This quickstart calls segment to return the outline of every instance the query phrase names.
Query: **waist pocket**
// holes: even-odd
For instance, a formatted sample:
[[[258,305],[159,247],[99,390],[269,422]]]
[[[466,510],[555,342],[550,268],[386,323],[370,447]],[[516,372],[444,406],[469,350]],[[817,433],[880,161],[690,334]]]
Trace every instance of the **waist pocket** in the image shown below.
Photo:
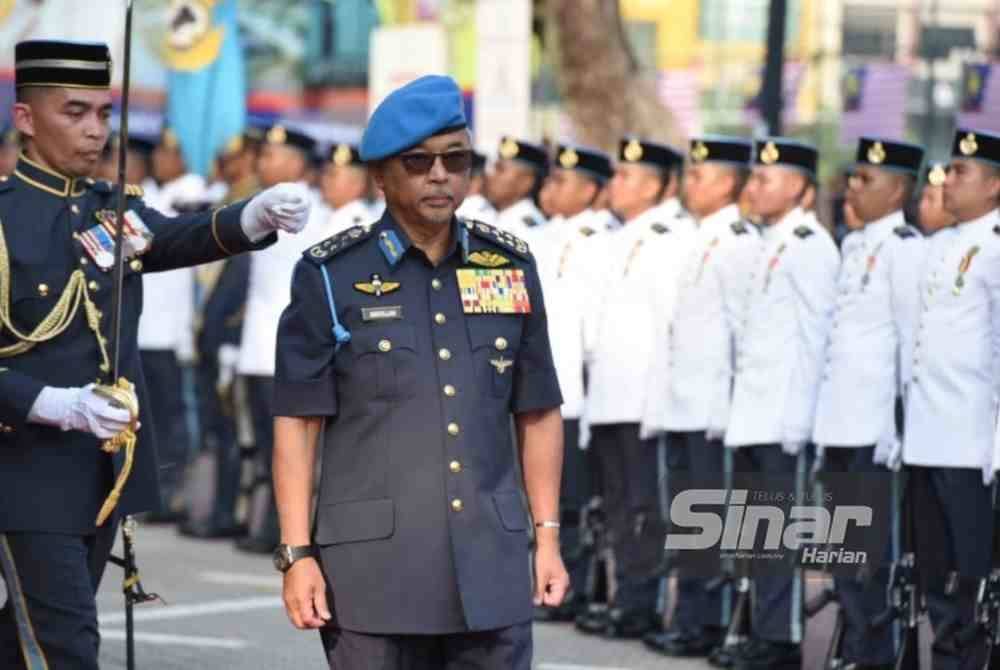
[[[388,498],[337,503],[320,506],[315,534],[315,543],[321,546],[385,539],[391,537],[394,532],[394,501]]]
[[[500,521],[504,528],[510,531],[523,531],[527,530],[527,514],[524,508],[520,492],[516,491],[498,492],[493,494],[494,503],[497,510]]]

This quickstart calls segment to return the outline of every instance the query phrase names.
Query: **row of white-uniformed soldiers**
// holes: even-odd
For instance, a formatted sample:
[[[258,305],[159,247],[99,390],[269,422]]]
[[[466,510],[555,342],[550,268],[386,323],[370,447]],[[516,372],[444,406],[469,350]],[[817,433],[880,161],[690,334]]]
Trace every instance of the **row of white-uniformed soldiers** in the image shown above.
[[[948,569],[973,577],[989,568],[990,503],[982,472],[992,476],[997,380],[1000,376],[1000,294],[999,139],[987,133],[959,131],[946,183],[939,168],[924,185],[922,148],[883,139],[862,139],[847,196],[851,218],[860,228],[846,237],[840,251],[810,210],[816,194],[816,151],[780,137],[756,142],[718,136],[695,139],[685,156],[661,144],[624,138],[616,161],[591,148],[560,146],[553,162],[541,146],[505,137],[484,186],[479,161],[472,194],[458,215],[491,222],[529,241],[542,277],[567,430],[563,543],[575,585],[574,598],[548,617],[571,618],[585,631],[647,637],[648,644],[671,655],[708,655],[719,646],[729,614],[725,591],[706,592],[704,578],[680,576],[669,630],[660,632],[665,524],[662,480],[676,472],[725,487],[728,472],[756,471],[792,477],[805,469],[812,445],[820,445],[825,470],[876,474],[903,461],[919,474],[921,500],[930,501],[941,526],[931,531],[937,548],[947,545]],[[177,287],[147,287],[143,353],[196,351],[203,426],[215,473],[187,491],[185,532],[201,536],[245,533],[235,512],[239,452],[232,413],[215,392],[241,377],[251,416],[262,418],[248,432],[259,447],[256,484],[242,548],[269,553],[278,539],[270,492],[270,391],[277,317],[287,302],[292,268],[303,248],[340,230],[379,217],[356,148],[339,144],[326,155],[307,240],[286,238],[240,267],[228,261],[188,276],[148,275]],[[802,632],[801,589],[791,569],[755,579],[754,643],[712,656],[716,662],[751,668],[797,663]],[[317,144],[306,135],[279,124],[259,136],[247,132],[219,156],[219,172],[231,200],[279,181],[307,181]],[[842,605],[848,613],[845,646],[853,661],[878,666],[892,655],[891,630],[870,632],[864,622],[885,605],[882,586],[838,579]],[[167,209],[203,203],[216,191],[186,174],[176,139],[167,129],[157,145],[146,200]],[[575,536],[593,492],[601,493],[615,588],[609,607],[587,607],[588,555]],[[926,237],[904,220],[903,209],[921,187],[955,224]],[[969,598],[931,597],[933,619],[971,616]],[[191,319],[195,344],[161,340],[183,317]],[[151,384],[169,397],[178,373],[165,369]],[[183,451],[164,458],[185,465],[188,445],[174,438]],[[201,487],[212,491],[215,503],[199,509]],[[905,401],[905,426],[896,425],[897,398]],[[183,305],[183,295],[196,295],[194,308]],[[192,468],[193,479],[205,478],[204,468]],[[213,323],[229,326],[207,337]],[[741,216],[741,199],[755,223]],[[161,431],[180,422],[158,421]]]
[[[882,138],[861,138],[846,197],[848,219],[855,228],[838,247],[810,210],[816,195],[817,151],[781,137],[755,141],[710,136],[693,140],[684,156],[664,145],[623,138],[616,159],[580,146],[560,146],[551,165],[541,146],[504,138],[487,189],[496,224],[526,239],[538,263],[561,387],[567,439],[563,485],[563,549],[574,583],[574,595],[559,611],[538,613],[541,619],[573,619],[584,632],[644,638],[648,645],[669,656],[707,656],[716,666],[745,668],[799,667],[804,629],[802,572],[791,561],[759,570],[765,561],[752,562],[752,636],[743,645],[723,645],[731,610],[726,589],[707,590],[708,575],[681,560],[670,626],[662,631],[665,519],[661,484],[675,496],[686,484],[724,488],[742,473],[761,473],[747,487],[779,493],[796,489],[806,505],[805,473],[814,467],[824,473],[837,505],[873,504],[877,520],[862,545],[873,547],[868,571],[837,572],[835,583],[844,621],[842,660],[859,668],[893,667],[893,627],[869,625],[886,606],[887,552],[899,550],[899,478],[890,473],[904,463],[918,514],[917,548],[924,570],[931,621],[939,634],[934,667],[967,667],[983,648],[981,640],[961,648],[942,636],[973,619],[973,587],[944,594],[950,572],[968,587],[990,570],[993,520],[989,482],[1000,463],[995,454],[1000,361],[1000,137],[971,130],[958,130],[949,164],[925,168],[922,147]],[[598,477],[615,593],[603,609],[589,602],[587,551],[576,536]],[[922,215],[929,235],[907,222],[903,211],[922,193]],[[531,198],[541,185],[540,201],[555,215],[547,223]],[[478,217],[490,212],[482,201],[468,204]]]

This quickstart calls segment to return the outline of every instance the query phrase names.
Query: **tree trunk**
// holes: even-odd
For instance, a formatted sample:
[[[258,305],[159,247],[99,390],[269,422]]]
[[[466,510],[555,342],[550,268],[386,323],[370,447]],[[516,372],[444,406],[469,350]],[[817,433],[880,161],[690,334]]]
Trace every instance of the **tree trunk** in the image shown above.
[[[614,152],[621,136],[634,134],[647,139],[680,145],[684,139],[669,111],[659,101],[654,73],[643,73],[627,40],[618,0],[548,0],[549,19],[554,25],[559,87],[565,107],[572,121],[580,142]]]

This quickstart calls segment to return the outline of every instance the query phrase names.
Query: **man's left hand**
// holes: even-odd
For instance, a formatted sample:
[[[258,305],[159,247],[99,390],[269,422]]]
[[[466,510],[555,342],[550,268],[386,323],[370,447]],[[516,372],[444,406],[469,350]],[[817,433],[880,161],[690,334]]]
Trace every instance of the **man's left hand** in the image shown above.
[[[536,551],[534,564],[535,574],[535,584],[534,605],[539,606],[556,607],[561,604],[569,588],[570,580],[560,555],[558,544],[545,542],[539,545]]]
[[[279,230],[290,233],[298,233],[305,227],[309,218],[311,197],[306,187],[297,183],[282,183],[271,187],[256,195],[246,206],[241,215],[241,223],[244,231],[252,242],[259,241],[268,235]]]

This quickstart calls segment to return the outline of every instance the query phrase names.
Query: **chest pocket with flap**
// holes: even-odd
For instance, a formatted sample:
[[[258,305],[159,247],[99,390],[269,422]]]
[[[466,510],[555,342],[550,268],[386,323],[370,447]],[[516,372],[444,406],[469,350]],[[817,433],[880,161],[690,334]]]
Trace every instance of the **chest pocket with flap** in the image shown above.
[[[412,325],[404,323],[395,323],[354,328],[349,346],[355,355],[355,365],[359,366],[364,376],[369,378],[374,387],[374,398],[379,399],[397,399],[410,397],[415,394],[417,385],[416,337]]]

